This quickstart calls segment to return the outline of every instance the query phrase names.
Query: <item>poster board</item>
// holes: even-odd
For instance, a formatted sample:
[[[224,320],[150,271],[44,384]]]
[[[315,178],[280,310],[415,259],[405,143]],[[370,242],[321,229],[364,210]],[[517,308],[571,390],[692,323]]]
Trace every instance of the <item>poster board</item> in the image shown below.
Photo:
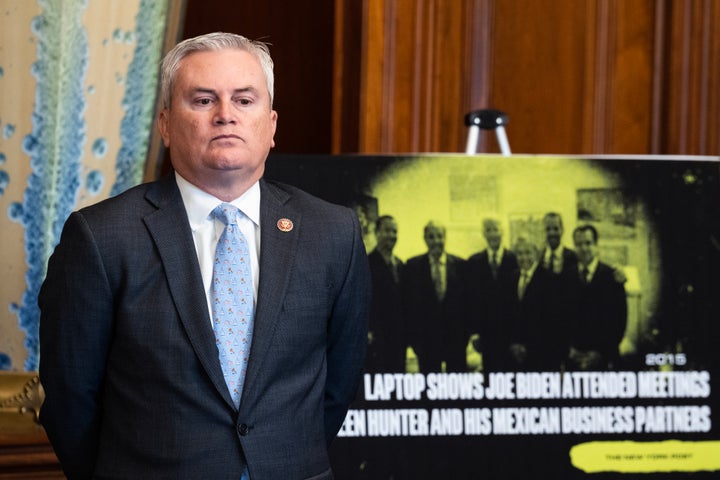
[[[268,161],[266,178],[292,183],[320,197],[355,208],[363,226],[368,254],[376,247],[375,222],[380,215],[393,215],[399,230],[394,252],[404,263],[427,252],[422,231],[430,220],[445,226],[445,251],[465,260],[486,248],[482,227],[485,217],[500,219],[504,247],[509,249],[521,235],[542,247],[545,237],[542,220],[547,212],[559,213],[563,221],[562,243],[572,250],[574,228],[591,223],[598,232],[598,256],[619,273],[626,300],[626,329],[617,344],[617,360],[602,368],[580,369],[563,363],[555,370],[538,371],[532,363],[505,372],[479,366],[478,352],[466,351],[470,366],[466,370],[411,372],[406,368],[368,368],[358,395],[330,452],[337,478],[600,478],[687,478],[714,478],[720,470],[717,394],[712,385],[718,369],[720,266],[720,187],[717,157],[613,157],[593,158],[534,156],[434,155],[317,157],[276,155]],[[416,319],[399,316],[370,320],[371,336],[404,335]],[[461,322],[477,317],[475,299],[483,294],[467,284],[470,301],[462,306]]]

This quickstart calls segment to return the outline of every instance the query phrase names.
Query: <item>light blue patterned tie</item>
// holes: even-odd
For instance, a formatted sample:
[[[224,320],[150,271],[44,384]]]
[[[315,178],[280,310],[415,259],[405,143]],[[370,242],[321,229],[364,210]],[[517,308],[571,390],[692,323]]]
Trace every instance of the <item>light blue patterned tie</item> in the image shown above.
[[[239,405],[246,372],[253,332],[254,300],[249,249],[246,239],[238,227],[237,218],[243,213],[231,204],[223,203],[214,209],[211,215],[223,222],[226,226],[217,243],[213,272],[212,291],[213,328],[215,333],[219,357],[226,383],[236,407]]]

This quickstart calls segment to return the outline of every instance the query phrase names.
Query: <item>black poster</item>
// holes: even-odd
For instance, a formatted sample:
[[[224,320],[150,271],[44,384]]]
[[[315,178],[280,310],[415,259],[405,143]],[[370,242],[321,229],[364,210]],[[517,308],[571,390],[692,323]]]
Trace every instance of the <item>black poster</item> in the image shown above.
[[[718,395],[711,385],[720,365],[720,193],[717,157],[620,157],[598,158],[438,155],[403,156],[271,156],[265,178],[293,184],[327,200],[353,207],[360,218],[373,275],[373,303],[368,336],[366,371],[359,393],[331,450],[333,469],[339,479],[717,478],[720,473],[720,443],[716,416]]]

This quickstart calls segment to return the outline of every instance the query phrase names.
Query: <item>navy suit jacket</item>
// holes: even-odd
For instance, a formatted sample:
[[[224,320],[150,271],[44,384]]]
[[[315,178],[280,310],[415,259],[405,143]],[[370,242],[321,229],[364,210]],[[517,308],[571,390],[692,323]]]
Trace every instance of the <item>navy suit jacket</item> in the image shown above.
[[[562,250],[562,270],[557,274],[564,279],[574,280],[577,275],[577,267],[578,259],[577,254],[574,250],[564,247]],[[540,256],[540,266],[544,268],[544,259],[549,247],[545,247]]]
[[[527,348],[527,357],[523,365],[512,364],[509,368],[542,371],[559,371],[568,352],[570,329],[566,316],[560,315],[562,303],[568,301],[561,296],[557,286],[558,279],[556,275],[538,265],[528,283],[521,299],[518,295],[519,283],[521,273],[519,269],[511,275],[508,292],[511,296],[513,306],[507,310],[511,316],[508,320],[509,332],[508,343],[520,343]]]
[[[466,354],[465,350],[469,335],[464,315],[465,259],[446,253],[446,292],[443,300],[438,300],[431,274],[429,255],[427,253],[409,259],[404,267],[401,285],[403,304],[403,314],[408,327],[410,343],[418,357],[422,373],[439,372],[442,361],[446,362],[447,370],[453,372],[466,371]]]
[[[222,374],[191,231],[174,175],[142,186],[72,214],[66,222],[61,239],[49,263],[48,274],[39,296],[41,353],[40,376],[47,396],[40,417],[68,478],[239,478],[246,462],[253,480],[272,479],[333,478],[326,448],[342,424],[348,405],[354,398],[362,370],[365,351],[370,282],[368,265],[357,218],[352,210],[325,202],[290,186],[261,181],[261,244],[259,289],[252,346],[240,409],[234,408]],[[284,217],[295,225],[286,233],[275,224]]]
[[[490,255],[489,250],[487,248],[473,255],[468,260],[468,269],[474,270],[469,274],[478,276],[477,280],[487,283],[496,282],[498,279],[493,277],[492,270],[490,264]],[[497,268],[498,276],[506,276],[513,273],[518,267],[516,255],[512,251],[505,249],[500,263]]]
[[[375,249],[368,256],[368,262],[370,267],[372,282],[372,297],[369,324],[369,340],[366,364],[366,371],[371,373],[394,372],[405,372],[405,363],[406,349],[409,343],[402,315],[402,304],[400,280],[405,265],[396,257],[397,278],[393,273],[392,269],[385,261],[381,253]]]
[[[614,268],[600,261],[591,280],[588,284],[581,282],[577,276],[573,286],[572,298],[574,303],[574,313],[571,346],[582,351],[595,351],[601,354],[606,365],[611,366],[619,360],[618,347],[623,338],[627,323],[627,302],[624,284],[616,280]]]
[[[512,251],[505,249],[500,263],[497,267],[496,275],[493,274],[490,262],[490,254],[488,248],[469,257],[467,264],[467,272],[468,276],[466,292],[468,296],[468,312],[472,312],[470,320],[470,328],[472,333],[479,333],[482,337],[487,335],[490,342],[494,331],[502,320],[503,313],[500,306],[501,294],[500,289],[513,273],[518,269],[517,257]]]

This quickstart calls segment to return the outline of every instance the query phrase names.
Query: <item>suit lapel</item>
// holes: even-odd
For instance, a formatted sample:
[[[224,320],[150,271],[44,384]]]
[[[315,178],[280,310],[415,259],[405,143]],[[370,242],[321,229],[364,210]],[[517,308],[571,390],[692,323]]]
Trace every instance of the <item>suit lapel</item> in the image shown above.
[[[251,352],[243,395],[253,390],[253,384],[262,370],[261,366],[268,353],[292,270],[297,250],[298,240],[302,225],[300,212],[288,204],[290,194],[261,179],[261,202],[260,211],[261,233],[261,245],[259,287]]]
[[[233,405],[220,366],[215,338],[211,325],[206,298],[193,240],[183,202],[173,176],[156,183],[156,188],[149,189],[147,199],[159,209],[146,217],[144,221],[156,245],[165,270],[171,294],[182,323],[195,352],[214,385],[229,404]]]

